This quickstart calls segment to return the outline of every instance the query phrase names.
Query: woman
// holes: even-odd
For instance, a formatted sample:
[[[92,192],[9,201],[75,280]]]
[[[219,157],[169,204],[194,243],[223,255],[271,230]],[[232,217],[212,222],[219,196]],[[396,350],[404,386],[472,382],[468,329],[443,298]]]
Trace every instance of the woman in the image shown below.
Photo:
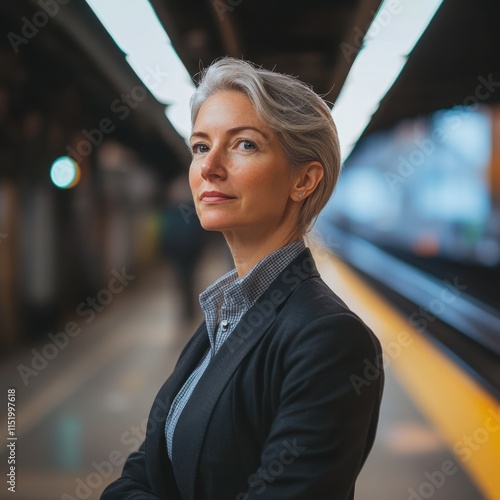
[[[222,232],[234,257],[235,269],[218,280],[199,296],[206,320],[185,347],[174,370],[156,398],[150,414],[145,442],[126,462],[122,476],[105,490],[102,499],[234,500],[259,499],[353,499],[355,480],[374,441],[383,381],[381,369],[367,381],[363,370],[381,360],[379,343],[367,327],[322,281],[302,238],[332,193],[341,167],[337,134],[328,107],[312,90],[294,78],[260,69],[242,61],[225,58],[209,67],[192,99],[192,119],[190,185],[199,218],[204,229]]]

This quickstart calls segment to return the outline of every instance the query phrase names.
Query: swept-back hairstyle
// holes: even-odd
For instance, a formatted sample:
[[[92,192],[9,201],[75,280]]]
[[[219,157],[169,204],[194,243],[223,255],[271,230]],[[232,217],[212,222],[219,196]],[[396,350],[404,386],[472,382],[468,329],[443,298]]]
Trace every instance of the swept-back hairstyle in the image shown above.
[[[259,116],[277,135],[291,168],[299,169],[312,161],[317,161],[322,164],[324,171],[323,177],[317,187],[302,203],[299,215],[299,229],[301,236],[307,232],[315,218],[331,196],[339,175],[341,165],[339,144],[337,131],[327,104],[307,85],[294,77],[263,69],[243,60],[226,57],[216,61],[202,72],[199,84],[191,99],[191,118],[193,126],[202,104],[212,95],[221,91],[237,91],[247,95]]]

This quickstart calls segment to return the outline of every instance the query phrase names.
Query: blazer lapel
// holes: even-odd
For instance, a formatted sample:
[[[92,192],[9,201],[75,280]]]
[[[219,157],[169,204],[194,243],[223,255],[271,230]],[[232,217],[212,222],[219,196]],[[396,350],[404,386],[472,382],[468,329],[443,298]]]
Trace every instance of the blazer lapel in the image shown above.
[[[205,324],[203,324],[193,336],[191,343],[185,349],[172,373],[160,390],[154,401],[148,420],[148,429],[145,440],[147,467],[151,473],[150,477],[154,491],[162,498],[169,498],[168,489],[169,484],[175,484],[171,464],[167,454],[164,430],[167,415],[173,400],[190,374],[195,368],[209,347],[209,342]]]
[[[242,318],[235,329],[221,347],[199,381],[176,426],[173,442],[173,467],[177,484],[184,500],[195,500],[196,473],[203,441],[212,412],[222,392],[237,368],[245,357],[264,335],[276,318],[276,313],[292,292],[303,280],[318,274],[311,256],[310,252],[307,248],[286,268]]]

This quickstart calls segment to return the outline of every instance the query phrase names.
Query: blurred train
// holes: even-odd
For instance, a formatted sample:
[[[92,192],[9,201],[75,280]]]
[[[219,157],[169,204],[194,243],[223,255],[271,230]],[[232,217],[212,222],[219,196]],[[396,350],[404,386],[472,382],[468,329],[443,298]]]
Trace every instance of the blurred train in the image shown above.
[[[362,141],[347,161],[335,194],[325,211],[325,216],[339,226],[383,247],[398,249],[428,257],[444,257],[453,261],[494,268],[500,265],[500,143],[494,141],[500,130],[500,108],[475,107],[457,107],[439,111],[431,115],[403,121],[391,130],[371,135]]]

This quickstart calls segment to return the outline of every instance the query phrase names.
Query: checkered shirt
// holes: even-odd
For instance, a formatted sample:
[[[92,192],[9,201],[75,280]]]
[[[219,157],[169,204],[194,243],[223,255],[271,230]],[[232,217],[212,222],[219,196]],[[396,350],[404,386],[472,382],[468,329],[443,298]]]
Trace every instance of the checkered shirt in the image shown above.
[[[235,268],[220,278],[201,293],[199,298],[201,307],[204,313],[207,331],[210,343],[210,347],[199,364],[190,375],[172,402],[166,421],[165,434],[169,458],[172,460],[172,443],[174,431],[179,418],[192,393],[210,362],[244,315],[277,277],[286,266],[306,248],[303,240],[297,240],[271,253],[254,266],[245,277],[239,279]]]

